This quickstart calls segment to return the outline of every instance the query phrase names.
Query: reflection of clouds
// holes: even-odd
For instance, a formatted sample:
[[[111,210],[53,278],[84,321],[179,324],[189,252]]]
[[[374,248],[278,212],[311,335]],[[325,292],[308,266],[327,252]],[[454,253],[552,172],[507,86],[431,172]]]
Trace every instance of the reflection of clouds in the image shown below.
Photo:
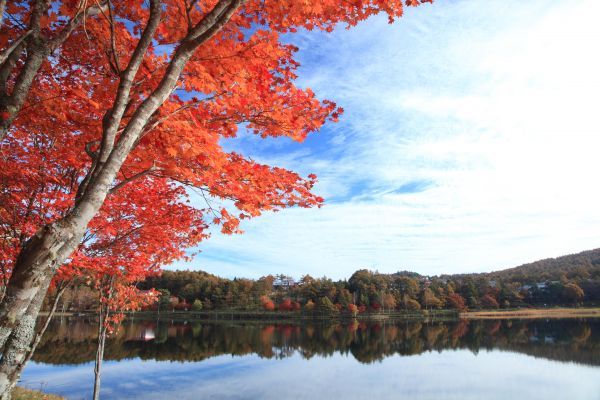
[[[235,357],[221,356],[199,363],[182,363],[128,360],[118,363],[109,362],[105,365],[102,376],[103,393],[113,399],[176,399],[180,400],[205,399],[317,399],[334,398],[357,399],[375,398],[430,399],[504,399],[515,398],[540,399],[593,399],[600,391],[599,368],[537,359],[518,354],[495,351],[480,352],[477,356],[466,350],[422,354],[417,357],[392,356],[374,364],[364,365],[345,355],[335,354],[329,357],[304,360],[297,354],[282,360],[266,360],[253,356]],[[48,379],[48,391],[61,391],[71,399],[90,398],[92,369],[91,365],[64,369],[49,379],[50,370],[39,364],[33,364],[25,371],[25,385],[37,379]]]

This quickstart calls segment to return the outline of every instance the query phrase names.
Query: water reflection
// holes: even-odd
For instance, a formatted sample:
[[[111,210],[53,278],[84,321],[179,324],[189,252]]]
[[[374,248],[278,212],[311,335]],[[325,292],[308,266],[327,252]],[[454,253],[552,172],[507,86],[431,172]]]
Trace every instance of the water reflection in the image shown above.
[[[143,360],[172,361],[200,361],[221,355],[254,355],[267,359],[283,359],[297,354],[304,359],[329,357],[335,354],[350,355],[360,363],[369,364],[396,355],[405,356],[422,354],[426,352],[463,349],[476,354],[482,350],[501,350],[521,353],[540,358],[600,367],[600,320],[573,320],[496,320],[441,322],[358,322],[334,324],[289,324],[267,325],[258,323],[212,324],[200,322],[138,321],[126,321],[117,336],[108,342],[105,354],[105,360],[120,360],[136,358]],[[94,361],[96,346],[95,339],[96,329],[92,321],[72,318],[53,321],[33,359],[48,364],[80,364]]]

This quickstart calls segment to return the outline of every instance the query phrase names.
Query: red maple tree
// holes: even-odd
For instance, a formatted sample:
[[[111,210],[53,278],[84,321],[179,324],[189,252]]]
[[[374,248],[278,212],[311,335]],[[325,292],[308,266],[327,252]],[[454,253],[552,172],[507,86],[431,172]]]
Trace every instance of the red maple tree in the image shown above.
[[[303,178],[291,171],[261,164],[220,147],[220,139],[235,136],[240,126],[262,137],[285,136],[300,141],[343,111],[331,101],[319,101],[311,90],[294,85],[298,64],[293,58],[296,47],[282,42],[280,35],[302,29],[332,30],[338,22],[351,26],[382,11],[392,20],[402,15],[404,3],[417,6],[421,1],[381,0],[360,1],[168,0],[133,1],[32,0],[23,2],[1,2],[0,53],[0,233],[5,294],[0,305],[0,396],[17,378],[14,368],[26,358],[24,350],[33,337],[33,323],[51,280],[63,264],[90,264],[85,268],[124,268],[119,256],[133,253],[134,268],[150,269],[181,255],[169,242],[183,228],[190,240],[171,242],[184,247],[202,239],[207,222],[219,224],[225,233],[239,232],[239,221],[265,212],[293,206],[319,206],[323,200],[310,192],[317,177]],[[186,202],[183,187],[191,188],[208,201],[204,209],[193,210]],[[139,249],[142,231],[147,233],[146,249]],[[138,220],[145,220],[144,228],[138,228]],[[191,211],[191,217],[182,217],[183,211]],[[119,253],[128,246],[133,252]]]

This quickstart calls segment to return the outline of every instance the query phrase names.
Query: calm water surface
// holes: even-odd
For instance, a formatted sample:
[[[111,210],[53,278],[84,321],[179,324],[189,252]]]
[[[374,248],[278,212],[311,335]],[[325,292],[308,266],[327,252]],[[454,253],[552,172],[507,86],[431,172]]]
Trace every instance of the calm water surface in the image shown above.
[[[338,399],[522,399],[600,400],[600,319],[572,319],[568,320],[502,320],[421,323],[411,322],[281,325],[250,323],[215,324],[195,322],[145,321],[126,321],[117,336],[107,343],[102,378],[102,399]],[[95,325],[89,321],[71,318],[54,321],[39,349],[23,375],[22,385],[65,396],[69,399],[90,399],[95,349]]]

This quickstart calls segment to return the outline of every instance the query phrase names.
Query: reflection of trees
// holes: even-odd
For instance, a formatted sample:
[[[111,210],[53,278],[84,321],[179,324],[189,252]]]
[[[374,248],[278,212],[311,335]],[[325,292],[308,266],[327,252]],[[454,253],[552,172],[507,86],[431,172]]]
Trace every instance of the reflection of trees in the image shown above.
[[[114,360],[138,357],[142,359],[192,361],[197,361],[223,354],[239,355],[254,354],[267,358],[285,358],[297,352],[307,359],[315,356],[326,357],[336,353],[351,354],[361,363],[371,363],[393,355],[414,355],[429,351],[442,351],[446,349],[468,349],[476,354],[481,350],[502,349],[560,361],[570,361],[600,366],[600,320],[484,320],[479,321],[431,322],[392,322],[328,324],[312,324],[296,325],[288,324],[268,325],[252,323],[211,324],[198,322],[190,323],[148,322],[125,322],[116,337],[107,343],[105,359]],[[96,346],[94,325],[88,321],[73,319],[54,320],[34,357],[36,361],[58,364],[93,362]]]

